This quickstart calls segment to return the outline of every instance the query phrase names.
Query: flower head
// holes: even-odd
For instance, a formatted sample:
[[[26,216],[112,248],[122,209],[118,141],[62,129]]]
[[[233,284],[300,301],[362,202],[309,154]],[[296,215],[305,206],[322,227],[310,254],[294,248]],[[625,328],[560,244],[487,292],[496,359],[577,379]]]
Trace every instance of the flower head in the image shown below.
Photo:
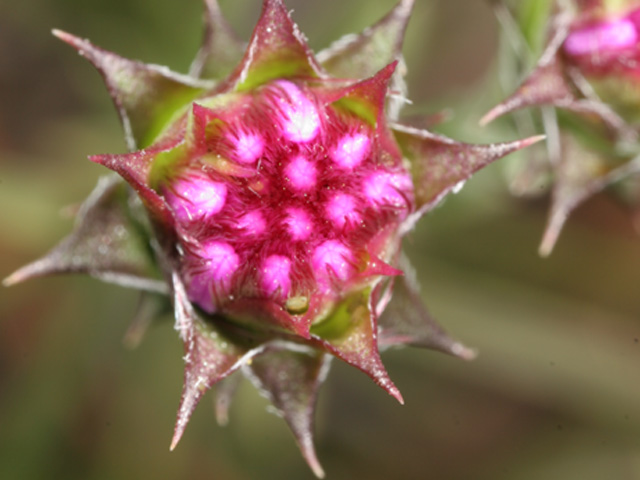
[[[485,124],[499,116],[527,107],[543,107],[542,127],[548,132],[548,155],[534,155],[514,179],[514,191],[526,193],[538,191],[548,177],[552,177],[552,203],[546,230],[539,251],[545,256],[550,253],[569,214],[587,198],[639,171],[638,140],[640,96],[637,87],[640,70],[640,3],[636,0],[557,0],[549,10],[546,21],[539,22],[538,29],[547,31],[542,52],[533,69],[512,95],[491,110],[482,120]],[[520,4],[510,10],[500,3],[501,19],[513,15],[521,19],[522,28],[518,30],[516,22],[505,22],[505,28],[510,30],[509,38],[518,40],[518,52],[527,52],[536,47],[524,39],[525,23],[535,24],[539,19],[519,11]]]
[[[15,273],[8,284],[36,276],[73,270],[172,297],[177,329],[186,349],[185,381],[172,447],[176,445],[196,404],[210,387],[240,370],[266,394],[287,421],[313,471],[323,475],[311,442],[312,416],[317,390],[326,375],[329,358],[336,357],[363,371],[401,403],[403,399],[380,361],[379,349],[392,345],[415,344],[469,359],[473,353],[449,337],[429,316],[421,303],[416,281],[400,249],[403,235],[457,185],[494,160],[536,141],[539,137],[497,145],[468,145],[397,122],[397,104],[391,94],[402,86],[401,47],[413,0],[403,0],[375,26],[314,55],[280,0],[265,0],[261,16],[247,47],[232,34],[214,0],[207,0],[205,41],[188,76],[175,74],[167,69],[128,60],[64,32],[54,32],[92,62],[102,74],[123,122],[130,153],[90,157],[120,175],[103,180],[83,208],[74,233],[44,258]],[[221,387],[218,415],[223,420],[230,389]]]

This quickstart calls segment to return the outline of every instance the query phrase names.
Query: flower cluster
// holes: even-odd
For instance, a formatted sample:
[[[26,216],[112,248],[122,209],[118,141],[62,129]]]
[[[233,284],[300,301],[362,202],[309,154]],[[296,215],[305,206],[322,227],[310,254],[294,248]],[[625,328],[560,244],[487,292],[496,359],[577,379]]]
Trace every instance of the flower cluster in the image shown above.
[[[189,299],[210,315],[221,311],[238,319],[275,308],[278,327],[309,338],[309,328],[347,292],[361,289],[381,274],[395,275],[395,270],[386,264],[397,253],[398,228],[416,208],[411,177],[383,122],[378,122],[374,104],[382,102],[387,83],[395,67],[394,62],[372,78],[354,86],[329,88],[303,81],[275,80],[246,93],[223,94],[194,103],[172,147],[152,155],[150,175],[156,191],[167,205],[178,236],[180,275],[187,287]],[[370,119],[362,118],[347,105],[350,98],[366,103],[365,97],[357,96],[371,88],[372,98]],[[121,159],[100,159],[117,169]]]
[[[267,396],[291,428],[306,460],[318,477],[323,475],[312,445],[313,412],[318,388],[325,378],[330,359],[336,357],[361,370],[402,404],[402,397],[380,361],[380,349],[395,345],[415,345],[471,359],[473,352],[451,338],[427,315],[414,274],[401,251],[401,240],[419,218],[476,171],[500,157],[538,141],[539,137],[503,144],[469,145],[403,124],[397,119],[404,89],[401,47],[414,0],[401,0],[389,14],[359,35],[351,36],[314,55],[280,0],[264,0],[263,12],[248,44],[238,40],[224,19],[215,0],[206,0],[205,39],[188,76],[174,73],[166,68],[126,59],[62,31],[53,32],[90,61],[101,72],[123,123],[130,153],[90,157],[118,174],[103,179],[80,211],[74,232],[43,258],[14,273],[6,284],[53,273],[80,272],[145,291],[145,300],[163,306],[170,297],[178,331],[185,347],[185,380],[172,446],[176,446],[196,405],[208,389],[218,383],[218,419],[224,421],[239,369]],[[136,340],[144,319],[134,325],[130,339]]]

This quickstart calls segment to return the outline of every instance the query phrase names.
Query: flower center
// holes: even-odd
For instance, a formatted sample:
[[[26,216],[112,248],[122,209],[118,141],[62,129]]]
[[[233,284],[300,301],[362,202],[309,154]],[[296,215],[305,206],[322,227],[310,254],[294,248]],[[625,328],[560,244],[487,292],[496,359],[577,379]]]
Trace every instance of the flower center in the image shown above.
[[[354,113],[321,101],[313,89],[293,81],[278,81],[256,90],[245,108],[208,110],[206,119],[199,118],[190,123],[203,125],[186,136],[197,139],[180,165],[180,170],[162,189],[187,244],[182,250],[189,295],[192,301],[211,314],[220,309],[229,298],[257,298],[275,301],[283,305],[291,298],[309,298],[315,295],[343,295],[362,266],[363,259],[384,253],[369,251],[369,242],[391,224],[401,222],[413,208],[413,185],[400,157],[383,149],[378,143],[379,131]]]

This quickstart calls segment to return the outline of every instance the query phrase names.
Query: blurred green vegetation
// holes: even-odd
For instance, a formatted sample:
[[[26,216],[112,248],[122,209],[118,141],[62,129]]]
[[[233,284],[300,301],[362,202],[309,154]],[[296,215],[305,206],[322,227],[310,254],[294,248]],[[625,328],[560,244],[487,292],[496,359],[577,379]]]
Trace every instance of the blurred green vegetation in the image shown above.
[[[593,198],[572,217],[552,257],[543,261],[536,253],[547,206],[544,200],[526,203],[508,196],[502,173],[512,158],[485,170],[425,219],[407,241],[407,249],[416,264],[430,309],[448,330],[481,353],[476,361],[467,363],[435,353],[406,349],[387,352],[382,358],[408,403],[403,408],[358,372],[337,362],[319,399],[316,440],[319,455],[330,479],[491,479],[640,479],[640,294],[640,245],[629,213],[605,195]],[[266,403],[249,385],[242,385],[227,428],[216,427],[208,397],[202,402],[175,453],[168,450],[182,383],[182,348],[169,318],[155,326],[137,351],[126,350],[120,340],[136,308],[137,294],[87,278],[66,277],[38,280],[0,291],[0,478],[5,479],[296,479],[312,478],[283,422],[265,411]],[[88,194],[104,170],[84,159],[90,154],[125,150],[115,114],[98,75],[70,49],[48,35],[52,27],[68,30],[127,56],[186,71],[202,34],[200,0],[156,2],[149,0],[28,0],[0,3],[0,267],[3,276],[48,250],[71,227],[70,208]],[[477,120],[500,95],[494,71],[499,28],[488,5],[479,0],[418,0],[405,45],[412,113],[428,113],[450,106],[455,118],[441,127],[448,134],[470,142],[516,138],[506,122],[481,131]],[[287,4],[315,50],[344,34],[364,28],[390,9],[395,0],[288,0]],[[236,30],[247,38],[259,13],[260,0],[220,0]]]

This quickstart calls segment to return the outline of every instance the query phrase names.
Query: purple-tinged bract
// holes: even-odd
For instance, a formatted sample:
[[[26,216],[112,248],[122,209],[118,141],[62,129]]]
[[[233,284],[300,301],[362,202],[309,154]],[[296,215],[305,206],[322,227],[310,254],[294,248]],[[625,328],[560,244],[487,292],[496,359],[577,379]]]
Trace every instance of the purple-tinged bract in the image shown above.
[[[41,260],[16,272],[6,282],[13,283],[35,276],[73,271],[171,296],[178,330],[185,347],[185,381],[172,446],[177,444],[194,408],[207,390],[220,381],[217,418],[225,422],[235,371],[240,370],[267,396],[289,424],[307,461],[318,477],[323,475],[312,444],[313,412],[317,393],[333,356],[361,370],[401,403],[403,399],[381,363],[379,347],[408,344],[440,350],[466,359],[474,353],[449,337],[429,316],[421,301],[415,277],[401,252],[401,238],[451,190],[487,164],[540,138],[495,145],[469,145],[403,125],[397,117],[399,96],[403,94],[402,40],[414,0],[401,0],[389,14],[360,35],[350,36],[315,56],[280,0],[264,0],[262,15],[246,48],[224,20],[215,0],[206,0],[205,40],[188,76],[176,74],[165,68],[128,60],[61,31],[54,32],[92,62],[102,74],[123,122],[130,154],[92,156],[92,160],[118,173],[130,187],[114,177],[101,183],[82,210],[74,234]],[[106,241],[110,257],[98,253]]]

